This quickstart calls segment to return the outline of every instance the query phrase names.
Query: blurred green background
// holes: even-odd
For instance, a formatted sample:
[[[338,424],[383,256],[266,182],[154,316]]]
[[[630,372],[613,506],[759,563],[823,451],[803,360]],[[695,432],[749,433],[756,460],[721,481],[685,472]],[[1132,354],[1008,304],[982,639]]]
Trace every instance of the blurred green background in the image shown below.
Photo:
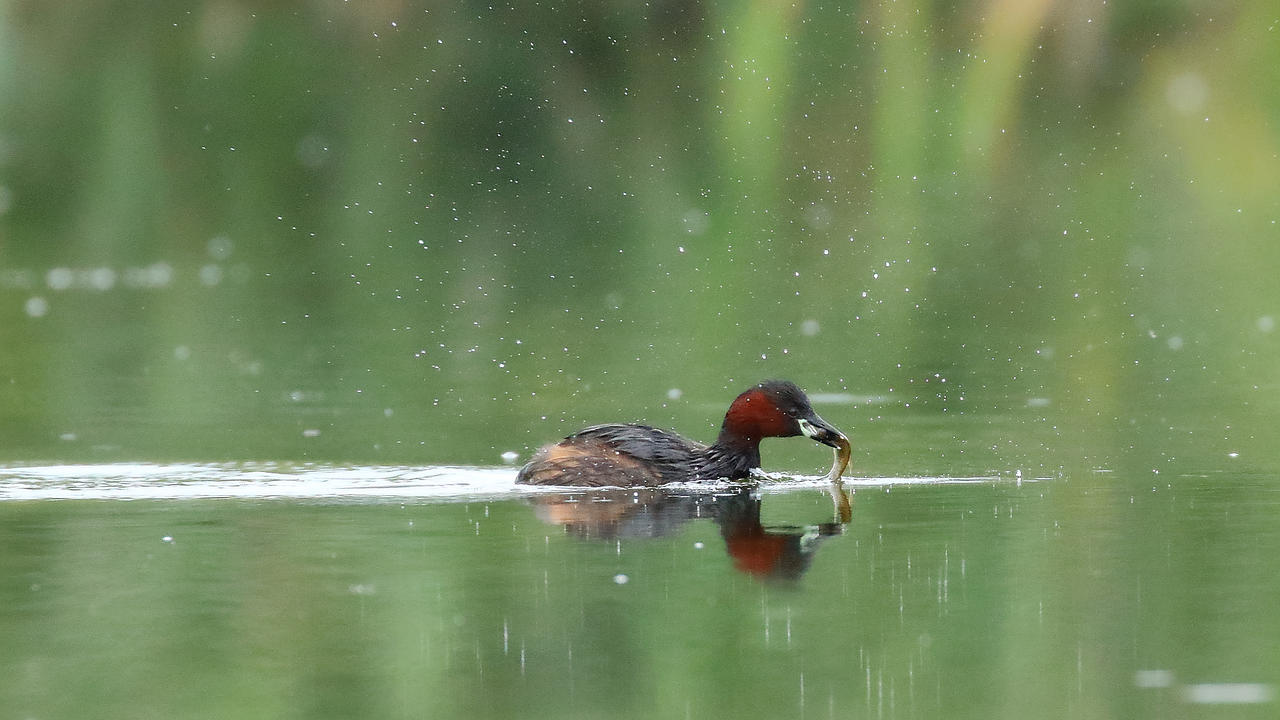
[[[766,376],[791,378],[811,392],[818,412],[853,438],[855,476],[1001,476],[978,484],[858,485],[852,520],[793,585],[762,582],[735,570],[723,529],[703,516],[660,538],[577,539],[521,499],[465,502],[262,500],[5,502],[0,527],[0,706],[34,717],[308,716],[625,717],[1033,717],[1199,717],[1194,687],[1255,689],[1233,718],[1275,714],[1280,382],[1280,17],[1272,0],[1119,3],[998,0],[980,3],[648,2],[0,2],[0,464],[220,461],[233,493],[246,462],[494,465],[590,423],[639,419],[709,441],[733,395]],[[763,526],[794,528],[831,519],[825,492],[789,489],[762,499]],[[793,440],[765,443],[767,470],[825,471],[829,451]],[[115,475],[64,473],[70,486],[128,485],[132,465]]]
[[[763,377],[789,377],[819,396],[818,411],[854,436],[856,473],[949,474],[1072,467],[1199,470],[1276,468],[1274,430],[1280,398],[1280,285],[1280,20],[1271,1],[1090,3],[996,0],[986,3],[631,3],[182,2],[4,3],[0,33],[0,460],[11,462],[197,459],[493,464],[594,421],[643,420],[710,440],[729,399]],[[781,468],[821,471],[814,449],[782,442],[765,461]]]

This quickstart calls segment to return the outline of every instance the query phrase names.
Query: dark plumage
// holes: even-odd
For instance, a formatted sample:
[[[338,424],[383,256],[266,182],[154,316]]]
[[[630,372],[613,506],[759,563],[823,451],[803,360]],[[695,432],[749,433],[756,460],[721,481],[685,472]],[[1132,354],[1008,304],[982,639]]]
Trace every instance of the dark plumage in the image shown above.
[[[759,442],[766,437],[789,437],[803,434],[831,447],[849,446],[843,435],[816,415],[803,391],[791,381],[765,381],[740,394],[729,407],[716,442],[709,447],[666,430],[638,424],[612,424],[589,427],[541,449],[519,472],[517,483],[569,486],[653,486],[679,482],[720,479],[739,480],[746,478],[752,469],[760,466]]]

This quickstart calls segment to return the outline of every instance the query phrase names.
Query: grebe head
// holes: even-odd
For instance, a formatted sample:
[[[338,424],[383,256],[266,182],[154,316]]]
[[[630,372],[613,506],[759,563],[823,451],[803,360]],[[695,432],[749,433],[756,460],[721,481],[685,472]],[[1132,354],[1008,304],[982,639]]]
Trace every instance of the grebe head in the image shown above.
[[[792,382],[780,380],[765,381],[742,393],[734,400],[726,414],[718,442],[725,444],[754,444],[764,437],[788,437],[803,435],[823,444],[839,449],[842,442],[846,448],[849,442],[843,434],[816,414],[804,392]]]

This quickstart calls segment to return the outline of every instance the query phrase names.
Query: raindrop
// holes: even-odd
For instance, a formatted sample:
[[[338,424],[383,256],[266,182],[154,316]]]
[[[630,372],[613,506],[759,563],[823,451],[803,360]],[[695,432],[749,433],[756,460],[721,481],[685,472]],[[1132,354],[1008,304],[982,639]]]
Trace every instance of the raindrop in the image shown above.
[[[227,235],[218,235],[209,240],[207,246],[207,251],[210,257],[216,260],[226,260],[231,256],[233,249],[233,242]]]
[[[50,289],[57,291],[68,289],[73,284],[74,278],[74,274],[71,269],[64,267],[58,267],[50,270],[46,276],[46,283]]]
[[[44,298],[37,296],[28,299],[24,306],[24,310],[29,317],[35,318],[42,317],[47,313],[49,308],[48,303]]]
[[[299,163],[309,169],[317,169],[326,163],[329,158],[329,147],[327,141],[322,137],[316,134],[309,134],[298,141],[295,152]]]
[[[1256,683],[1203,683],[1188,685],[1183,688],[1183,699],[1187,702],[1195,704],[1262,704],[1272,702],[1275,698],[1275,690],[1271,685]]]
[[[106,267],[92,269],[88,275],[88,283],[94,289],[100,291],[105,291],[109,290],[114,286],[116,279],[116,274],[114,270]]]
[[[216,286],[221,282],[223,275],[222,268],[215,264],[209,264],[202,267],[199,272],[199,278],[202,284],[206,286]]]
[[[1200,74],[1193,72],[1187,72],[1172,78],[1166,88],[1166,99],[1172,108],[1176,111],[1183,114],[1194,114],[1204,105],[1209,93],[1208,85]]]
[[[705,211],[695,208],[689,210],[682,216],[682,220],[686,233],[693,235],[701,235],[706,232],[710,225],[709,214]],[[678,249],[680,253],[685,253],[685,248],[680,246]]]
[[[1135,687],[1142,688],[1163,688],[1170,687],[1173,683],[1174,678],[1172,672],[1168,670],[1140,670],[1135,672],[1134,681]]]
[[[125,272],[125,281],[129,286],[143,288],[158,288],[165,287],[171,282],[173,271],[171,266],[163,262],[158,262],[144,268],[128,268]]]

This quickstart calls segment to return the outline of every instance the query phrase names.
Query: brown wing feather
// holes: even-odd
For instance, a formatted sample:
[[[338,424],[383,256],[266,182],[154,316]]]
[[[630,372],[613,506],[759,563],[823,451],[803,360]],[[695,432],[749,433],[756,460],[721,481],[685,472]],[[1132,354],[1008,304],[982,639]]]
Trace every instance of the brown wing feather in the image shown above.
[[[606,445],[597,441],[570,438],[558,444],[544,447],[520,472],[516,482],[527,484],[573,486],[652,486],[660,483],[660,478],[649,466],[630,456],[611,449]]]
[[[577,486],[653,486],[688,479],[694,467],[694,458],[706,448],[670,432],[642,425],[602,425],[585,429],[557,444],[545,447],[518,473],[517,482],[527,484]]]

